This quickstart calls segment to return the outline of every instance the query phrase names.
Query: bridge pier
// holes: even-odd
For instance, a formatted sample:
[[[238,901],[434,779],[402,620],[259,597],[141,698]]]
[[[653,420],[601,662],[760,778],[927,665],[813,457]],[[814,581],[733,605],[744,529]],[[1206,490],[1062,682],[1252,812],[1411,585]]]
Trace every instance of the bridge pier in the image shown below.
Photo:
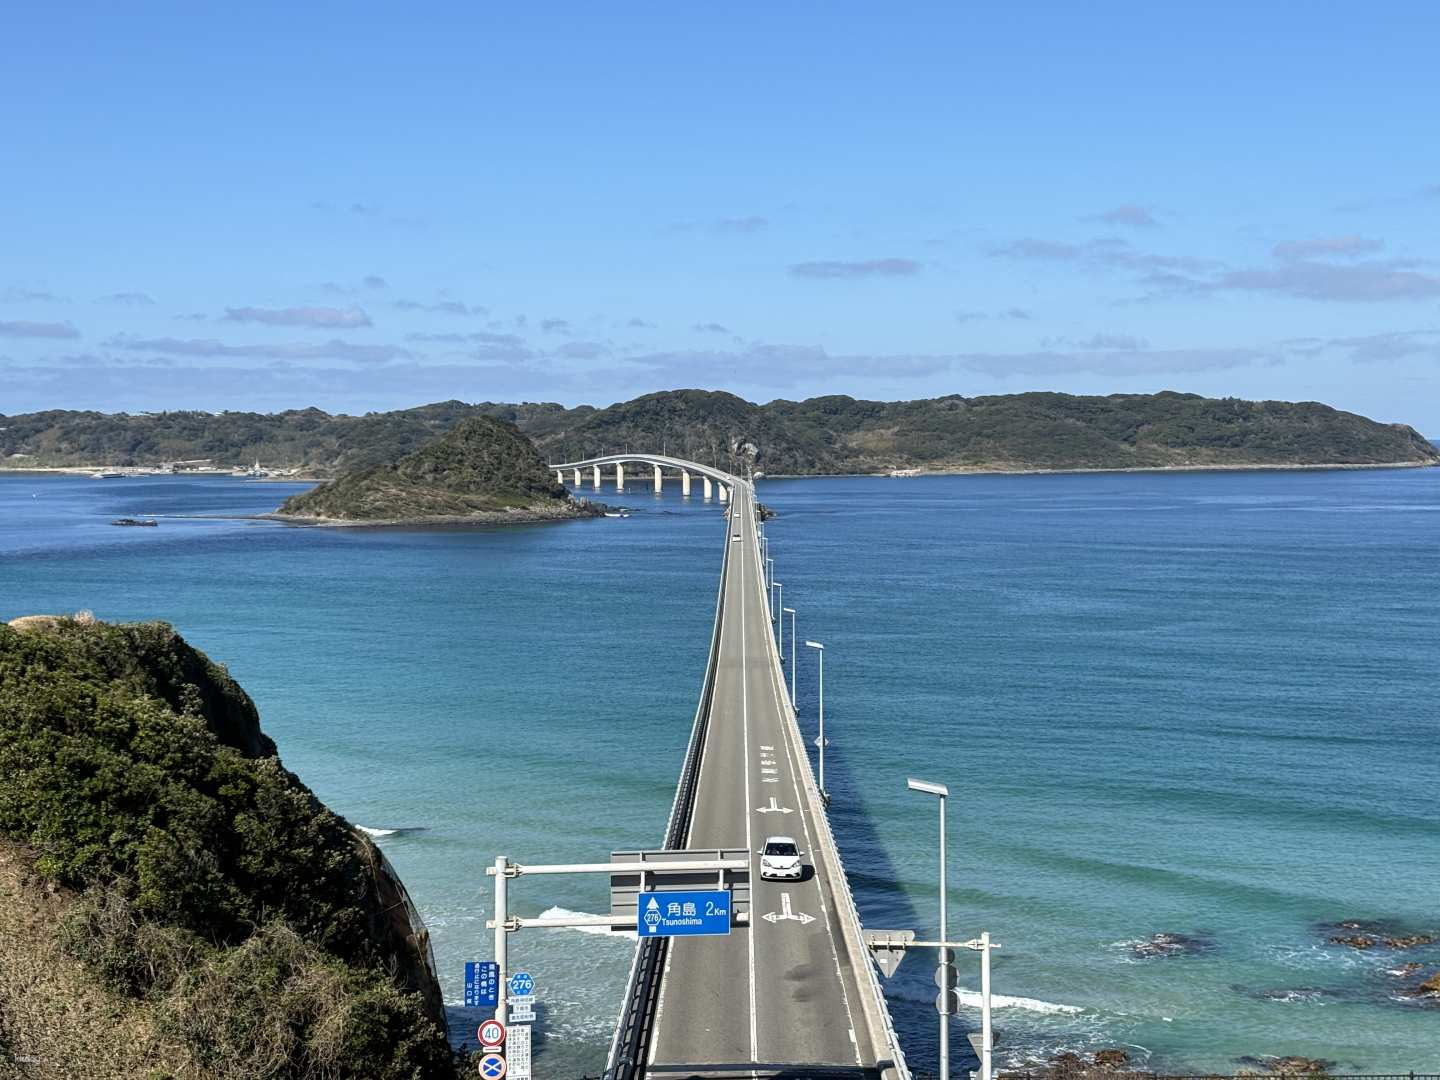
[[[691,474],[687,471],[681,470],[682,491],[682,495],[687,498],[691,496]]]
[[[703,498],[707,501],[712,498],[712,480],[707,476],[703,476]]]
[[[727,502],[729,493],[725,485],[723,484],[717,484],[718,494],[718,501],[723,504]]]
[[[593,489],[597,491],[601,488],[601,470],[599,465],[596,465],[592,467],[593,469]]]
[[[653,473],[654,491],[658,494],[662,492],[662,473],[661,469],[658,465],[654,467]]]
[[[617,492],[623,492],[624,488],[624,470],[623,463],[616,463],[616,488]]]
[[[577,467],[573,469],[573,483],[576,488],[580,487],[582,482],[580,469]]]
[[[556,480],[557,484],[564,485],[564,478],[562,470],[556,470]]]

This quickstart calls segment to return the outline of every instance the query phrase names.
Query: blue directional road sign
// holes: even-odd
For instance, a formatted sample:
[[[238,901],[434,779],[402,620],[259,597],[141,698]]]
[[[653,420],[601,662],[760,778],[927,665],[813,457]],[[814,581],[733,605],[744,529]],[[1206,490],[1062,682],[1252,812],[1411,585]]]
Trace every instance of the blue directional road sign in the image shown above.
[[[512,974],[509,980],[510,995],[518,997],[525,996],[532,994],[534,989],[534,980],[528,972],[520,971]]]
[[[498,962],[466,962],[464,968],[464,1003],[466,1007],[495,1007],[498,1003],[499,975]]]
[[[638,904],[639,920],[637,930],[640,937],[727,935],[730,931],[730,892],[722,890],[704,891],[641,893]]]

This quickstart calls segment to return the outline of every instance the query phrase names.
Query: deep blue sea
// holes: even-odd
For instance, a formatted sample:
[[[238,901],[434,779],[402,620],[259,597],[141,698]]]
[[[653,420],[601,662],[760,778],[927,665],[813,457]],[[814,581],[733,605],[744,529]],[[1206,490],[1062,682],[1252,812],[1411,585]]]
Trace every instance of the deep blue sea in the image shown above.
[[[1232,1070],[1243,1055],[1306,1054],[1346,1071],[1394,1072],[1440,1068],[1440,1007],[1404,998],[1403,962],[1440,971],[1440,946],[1361,952],[1327,943],[1326,923],[1356,918],[1407,931],[1440,930],[1440,744],[1437,732],[1437,663],[1440,659],[1440,470],[853,478],[761,481],[776,572],[802,635],[826,643],[827,771],[834,825],[867,926],[936,929],[934,800],[905,790],[908,774],[949,783],[951,932],[993,934],[1001,1061],[1118,1044],[1156,1070]],[[701,683],[724,530],[716,505],[636,488],[604,499],[637,508],[632,517],[494,530],[417,531],[321,530],[244,520],[304,486],[209,478],[125,479],[0,475],[0,617],[86,610],[108,620],[165,619],[229,669],[252,695],[286,762],[336,811],[380,836],[431,927],[447,998],[459,1000],[462,961],[490,957],[488,864],[500,853],[523,862],[604,860],[611,850],[659,842]],[[541,1002],[537,1075],[562,1080],[601,1068],[632,948],[622,935],[530,930],[511,938],[511,958],[534,973]],[[936,1018],[930,959],[912,956],[886,986],[912,1064],[933,1067]],[[537,876],[512,887],[512,911],[604,910],[604,881]],[[814,653],[798,657],[802,722],[815,724]],[[1192,947],[1173,955],[1139,956],[1134,946],[1158,933],[1186,934]],[[160,517],[156,530],[110,527],[119,515]],[[962,954],[962,987],[978,987],[973,954]],[[455,1010],[458,1035],[473,1019]]]

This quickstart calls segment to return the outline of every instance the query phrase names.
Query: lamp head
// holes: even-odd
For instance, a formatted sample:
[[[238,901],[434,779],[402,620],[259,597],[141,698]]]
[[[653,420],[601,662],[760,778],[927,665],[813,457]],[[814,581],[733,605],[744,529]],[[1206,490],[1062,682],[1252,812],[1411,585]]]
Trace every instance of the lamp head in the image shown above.
[[[910,777],[907,781],[908,789],[933,794],[943,797],[948,797],[948,786],[928,782]]]
[[[824,649],[824,645],[818,642],[808,640],[804,643],[808,647],[823,651]]]

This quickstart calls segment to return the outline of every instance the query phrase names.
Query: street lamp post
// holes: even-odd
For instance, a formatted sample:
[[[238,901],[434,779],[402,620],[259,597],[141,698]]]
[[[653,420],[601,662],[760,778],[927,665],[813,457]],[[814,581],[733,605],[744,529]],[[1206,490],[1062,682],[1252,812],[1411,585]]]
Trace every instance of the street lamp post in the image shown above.
[[[819,750],[819,788],[822,799],[828,806],[829,798],[825,785],[824,772],[825,751],[823,677],[824,663],[824,645],[818,642],[806,640],[806,646],[817,650],[819,657],[818,702],[819,732],[817,743]]]
[[[796,672],[795,653],[796,647],[795,608],[782,608],[782,620],[785,613],[789,613],[791,617],[791,655],[790,659],[791,673],[790,701],[793,712],[796,704]]]
[[[945,804],[948,793],[948,786],[910,778],[906,782],[909,789],[939,796],[939,940],[943,943],[947,941],[947,893],[945,827]],[[940,1080],[949,1080],[949,1007],[947,999],[946,1009],[939,1013],[939,1054]],[[952,951],[942,944],[939,950],[939,961],[938,972],[942,995],[947,998],[950,992],[948,977]]]
[[[772,582],[771,605],[772,621],[778,622],[779,638],[778,648],[782,664],[784,659],[783,642],[783,583],[777,582]],[[776,619],[775,611],[777,604],[782,614]]]
[[[767,581],[773,588],[773,560],[767,556],[765,560],[766,576]],[[773,622],[774,616],[773,603],[769,612]]]

